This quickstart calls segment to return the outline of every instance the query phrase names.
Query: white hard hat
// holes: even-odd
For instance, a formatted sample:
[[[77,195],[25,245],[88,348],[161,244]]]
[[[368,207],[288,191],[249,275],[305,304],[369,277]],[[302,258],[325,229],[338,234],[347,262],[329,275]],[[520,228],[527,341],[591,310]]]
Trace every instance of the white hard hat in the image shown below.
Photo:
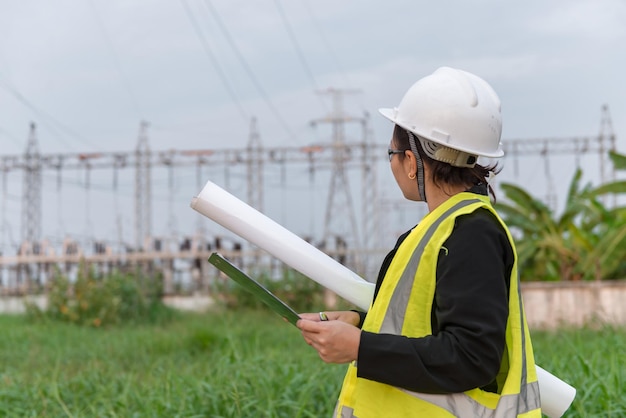
[[[505,155],[500,144],[502,125],[500,99],[488,83],[479,77],[466,71],[445,67],[441,67],[432,74],[417,81],[405,94],[398,107],[391,109],[378,109],[382,115],[401,127],[413,133],[419,138],[426,153],[432,158],[462,167],[470,167],[474,165],[476,155],[495,158]]]

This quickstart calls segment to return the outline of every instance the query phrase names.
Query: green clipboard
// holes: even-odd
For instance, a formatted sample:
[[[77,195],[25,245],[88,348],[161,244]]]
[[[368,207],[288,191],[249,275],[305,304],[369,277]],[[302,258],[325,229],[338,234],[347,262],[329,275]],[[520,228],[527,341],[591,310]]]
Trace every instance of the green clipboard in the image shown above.
[[[264,303],[280,316],[287,319],[291,323],[295,325],[300,318],[298,314],[290,307],[278,298],[263,286],[240,270],[221,255],[217,253],[212,253],[208,260],[212,264]]]

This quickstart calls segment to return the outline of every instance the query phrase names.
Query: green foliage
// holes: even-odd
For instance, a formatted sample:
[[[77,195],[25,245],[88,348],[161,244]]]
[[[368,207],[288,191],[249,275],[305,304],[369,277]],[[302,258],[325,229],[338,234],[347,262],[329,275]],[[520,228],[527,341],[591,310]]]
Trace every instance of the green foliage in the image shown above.
[[[609,151],[609,156],[615,168],[621,170],[626,170],[626,155],[620,154],[616,152],[613,151]]]
[[[108,277],[97,277],[91,271],[81,268],[78,276],[74,282],[59,274],[54,277],[49,286],[47,307],[43,310],[33,304],[27,303],[27,314],[31,319],[40,320],[56,320],[85,326],[100,327],[128,323],[155,322],[171,319],[174,311],[164,305],[161,300],[160,280],[144,278],[140,275],[120,274],[114,274]]]
[[[3,366],[0,372],[0,416],[15,417],[269,417],[326,417],[331,415],[345,371],[346,365],[330,365],[322,362],[315,351],[304,342],[296,328],[264,309],[256,311],[217,311],[207,314],[182,314],[165,324],[97,329],[58,322],[43,323],[28,321],[18,316],[0,316],[0,328],[4,331],[0,343],[0,357]],[[532,332],[533,346],[538,365],[577,388],[578,392],[572,407],[564,414],[565,418],[618,417],[626,416],[626,369],[623,365],[623,354],[626,350],[626,328],[617,327],[594,329],[563,329],[553,332]]]
[[[543,280],[547,281],[570,280],[626,279],[626,207],[606,207],[602,199],[610,194],[626,194],[626,181],[616,181],[604,184],[594,188],[590,185],[581,185],[582,170],[578,169],[571,181],[563,211],[559,216],[539,200],[518,186],[506,183],[501,185],[507,201],[498,203],[497,208],[512,231],[516,243],[522,280]],[[615,154],[611,157],[616,163],[625,161],[626,157]]]

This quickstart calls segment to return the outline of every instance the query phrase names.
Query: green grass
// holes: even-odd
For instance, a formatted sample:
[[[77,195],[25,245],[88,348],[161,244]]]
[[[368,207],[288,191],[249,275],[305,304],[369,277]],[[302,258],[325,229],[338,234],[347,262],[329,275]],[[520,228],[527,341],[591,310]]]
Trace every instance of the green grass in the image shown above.
[[[31,323],[23,316],[0,316],[0,416],[19,417],[330,417],[345,369],[345,365],[328,365],[322,362],[314,351],[302,341],[298,330],[264,310],[241,312],[219,312],[203,315],[184,314],[167,324],[97,329],[56,322]],[[542,367],[578,388],[578,396],[566,417],[626,417],[626,366],[623,361],[626,350],[626,329],[605,328],[598,330],[569,330],[552,333],[533,333],[537,361]]]
[[[316,353],[302,341],[298,330],[275,316],[260,312],[238,314],[184,315],[167,325],[129,327],[106,329],[86,328],[64,323],[30,323],[23,317],[0,316],[2,335],[0,341],[0,416],[31,417],[314,417],[328,415],[340,384],[344,366],[323,366]]]
[[[564,416],[569,417],[626,417],[626,328],[601,327],[598,329],[562,330],[554,332],[532,332],[536,362],[543,368],[575,387],[577,391],[573,404]]]

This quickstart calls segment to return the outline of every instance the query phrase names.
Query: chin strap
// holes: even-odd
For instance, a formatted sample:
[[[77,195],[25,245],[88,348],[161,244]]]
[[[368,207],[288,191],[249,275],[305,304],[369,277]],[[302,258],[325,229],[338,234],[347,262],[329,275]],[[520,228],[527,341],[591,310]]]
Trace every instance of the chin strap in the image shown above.
[[[425,202],[427,201],[426,196],[424,182],[424,172],[423,161],[421,157],[418,152],[415,139],[413,133],[407,130],[409,138],[410,147],[416,159],[417,167],[417,176],[416,174],[418,189],[421,199]]]

